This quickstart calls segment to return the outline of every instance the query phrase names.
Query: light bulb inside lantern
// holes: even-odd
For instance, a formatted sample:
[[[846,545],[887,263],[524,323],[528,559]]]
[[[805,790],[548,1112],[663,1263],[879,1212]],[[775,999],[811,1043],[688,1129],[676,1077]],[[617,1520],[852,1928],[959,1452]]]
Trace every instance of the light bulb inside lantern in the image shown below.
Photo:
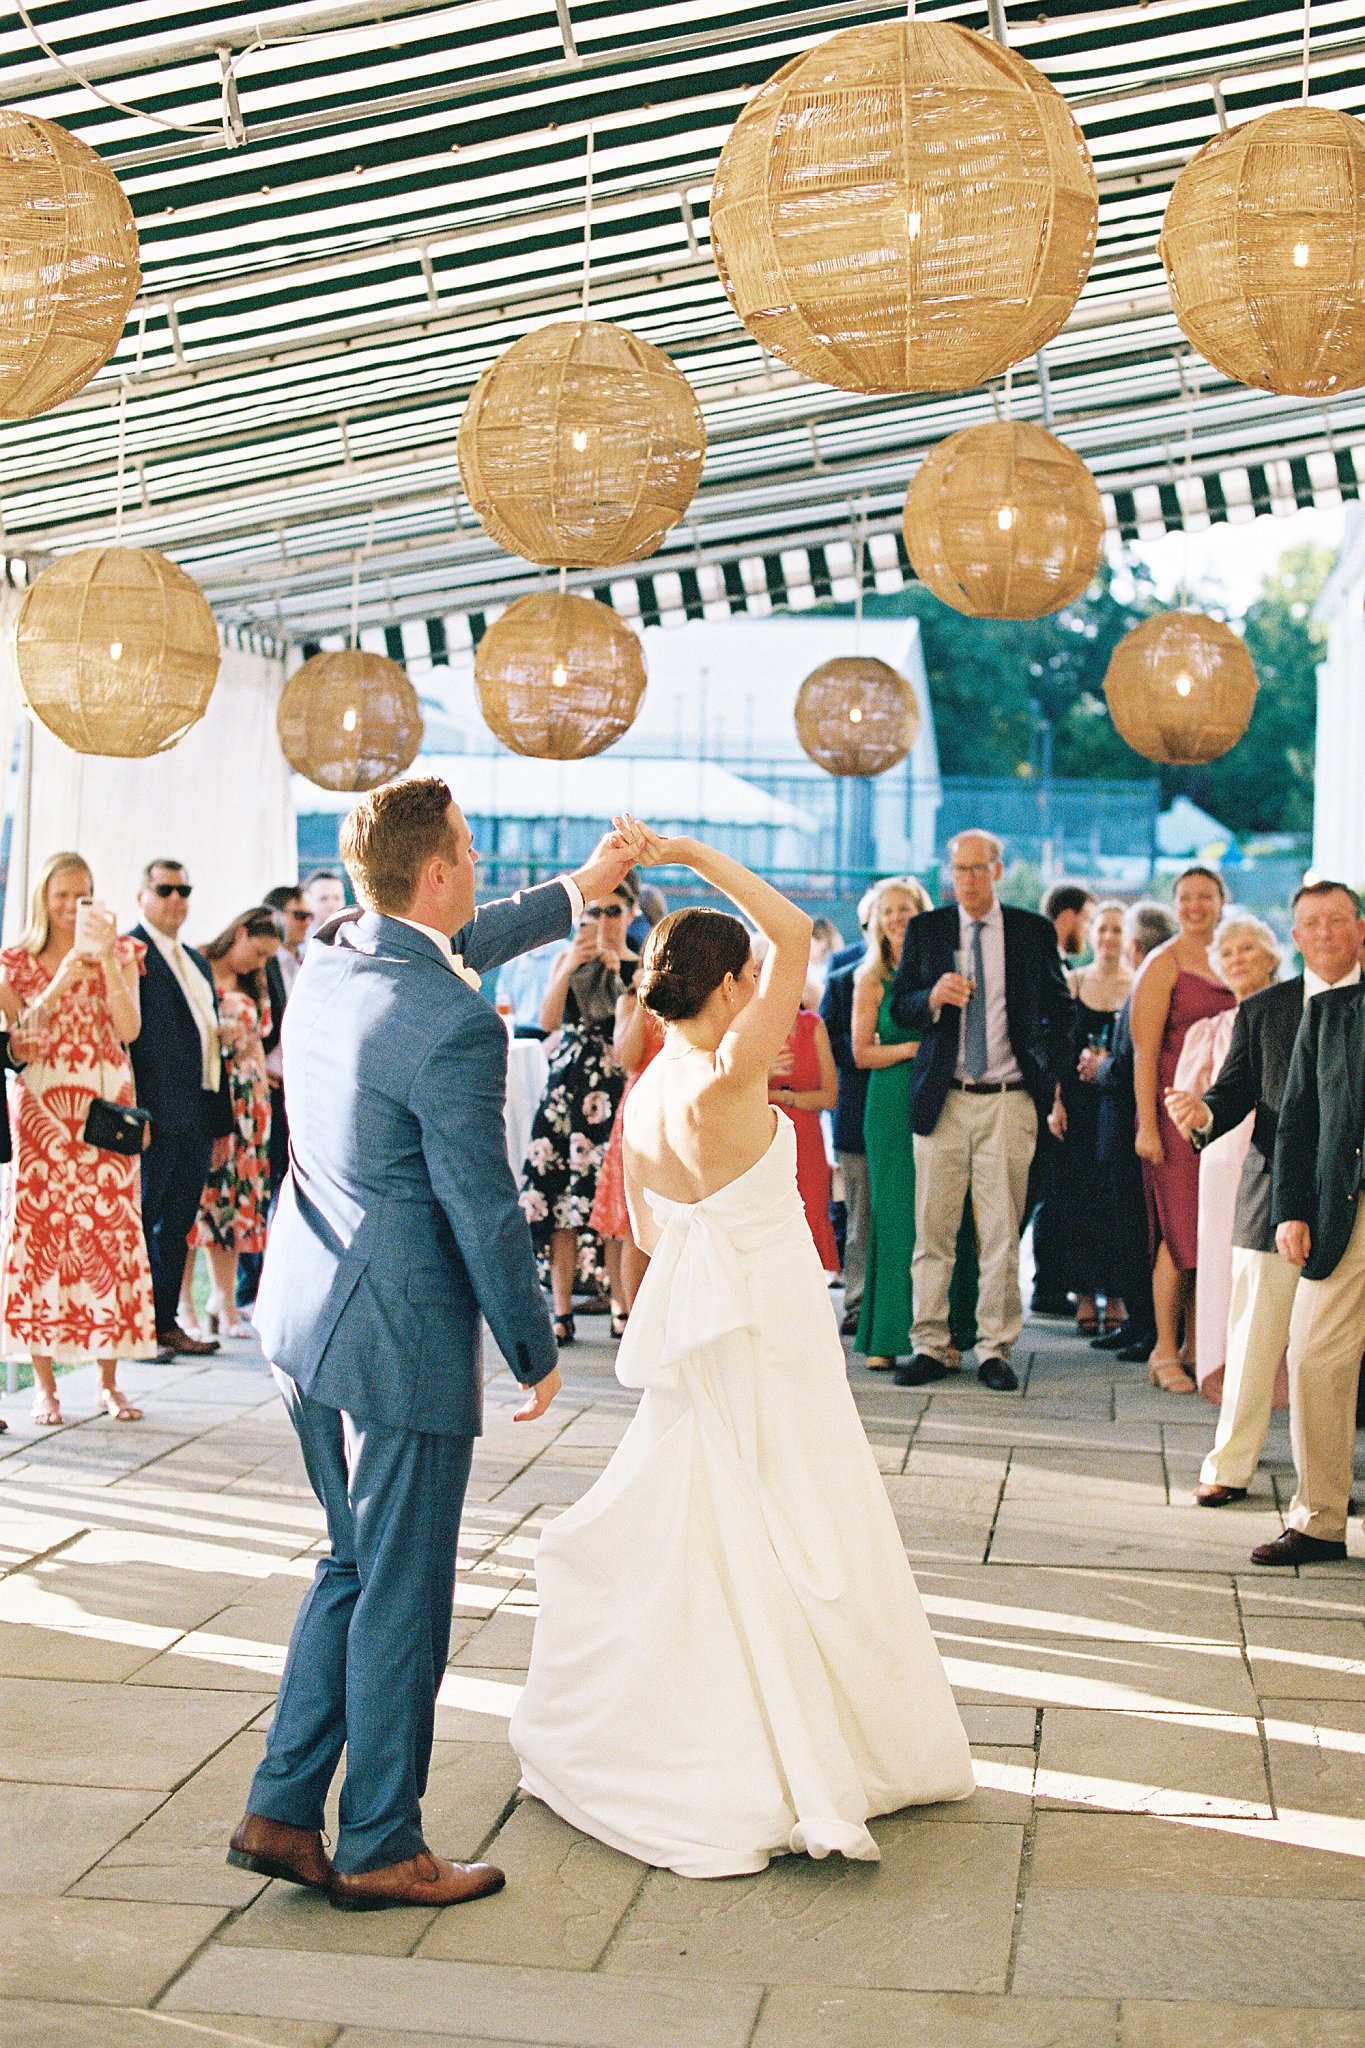
[[[356,707],[352,706],[347,708],[343,714],[342,721],[342,730],[348,734],[355,732],[358,720]]]
[[[579,428],[574,430],[572,434],[572,445],[575,451],[583,452],[587,449],[588,437],[586,429]]]
[[[1175,678],[1174,685],[1177,694],[1184,698],[1190,695],[1193,687],[1192,680],[1188,674],[1183,672]]]
[[[1306,268],[1310,260],[1310,251],[1308,243],[1300,242],[1295,245],[1292,254],[1293,265],[1298,268]]]
[[[1002,531],[1009,531],[1013,526],[1015,519],[1015,512],[1012,506],[1002,506],[997,513],[997,526]]]
[[[109,656],[111,660],[116,662],[121,659],[124,644],[120,641],[113,641],[109,647]]]
[[[849,712],[849,722],[855,725],[863,721],[863,713],[861,708],[857,706],[852,706]]]
[[[907,223],[909,240],[914,241],[919,239],[921,228],[921,212],[918,208],[909,211]]]
[[[562,664],[556,664],[552,670],[551,678],[552,686],[562,688],[567,685],[568,677],[566,667]]]

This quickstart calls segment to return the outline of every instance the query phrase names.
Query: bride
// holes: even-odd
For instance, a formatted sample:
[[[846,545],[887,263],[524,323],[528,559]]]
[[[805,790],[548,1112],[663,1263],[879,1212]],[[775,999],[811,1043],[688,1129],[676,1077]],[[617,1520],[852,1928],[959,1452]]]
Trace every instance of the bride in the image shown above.
[[[627,1200],[635,1238],[652,1257],[617,1359],[617,1378],[644,1394],[607,1471],[543,1534],[537,1560],[540,1613],[526,1688],[510,1722],[524,1787],[575,1827],[638,1859],[695,1878],[758,1872],[783,1851],[877,1860],[867,1819],[905,1806],[968,1797],[974,1786],[967,1742],[850,1389],[825,1278],[796,1188],[794,1126],[767,1103],[767,1076],[794,1022],[807,971],[811,918],[735,861],[690,838],[665,839],[627,818],[640,865],[683,864],[728,896],[770,941],[760,974],[744,923],[716,909],[684,909],[662,919],[646,945],[636,991],[667,1027],[664,1047],[630,1093],[624,1127]]]

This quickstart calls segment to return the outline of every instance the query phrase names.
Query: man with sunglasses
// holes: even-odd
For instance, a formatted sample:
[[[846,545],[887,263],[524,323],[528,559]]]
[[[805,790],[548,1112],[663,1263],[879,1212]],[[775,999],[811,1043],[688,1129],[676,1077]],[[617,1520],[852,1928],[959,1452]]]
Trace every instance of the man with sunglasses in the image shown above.
[[[141,918],[131,935],[147,947],[141,998],[141,1030],[130,1048],[139,1104],[152,1114],[151,1141],[142,1156],[142,1216],[151,1267],[159,1361],[214,1352],[219,1344],[187,1335],[176,1321],[189,1230],[193,1227],[210,1162],[213,1139],[230,1128],[232,1115],[218,1034],[216,994],[208,961],[179,938],[189,913],[192,885],[183,863],[167,858],[152,860],[144,870],[138,894]]]

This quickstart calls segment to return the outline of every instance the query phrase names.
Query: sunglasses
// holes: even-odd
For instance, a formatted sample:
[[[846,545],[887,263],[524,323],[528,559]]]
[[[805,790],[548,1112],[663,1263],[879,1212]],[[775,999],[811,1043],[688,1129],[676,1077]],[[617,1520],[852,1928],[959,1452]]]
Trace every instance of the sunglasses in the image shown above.
[[[615,905],[607,906],[586,906],[583,917],[596,920],[605,917],[614,919],[624,917],[626,913],[624,907]]]
[[[306,908],[286,907],[280,915],[298,921],[309,921],[311,914]]]
[[[162,883],[152,885],[152,892],[159,898],[165,900],[174,895],[186,900],[190,898],[193,886],[187,883],[177,884]]]

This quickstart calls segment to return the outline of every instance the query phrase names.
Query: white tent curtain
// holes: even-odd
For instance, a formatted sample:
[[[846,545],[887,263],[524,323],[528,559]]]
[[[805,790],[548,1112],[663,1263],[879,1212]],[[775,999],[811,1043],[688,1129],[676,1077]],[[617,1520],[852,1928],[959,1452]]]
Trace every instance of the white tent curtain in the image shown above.
[[[169,753],[141,761],[76,755],[21,711],[13,669],[12,640],[17,594],[6,590],[0,600],[0,761],[9,759],[10,736],[19,725],[14,813],[3,926],[6,943],[23,928],[32,879],[51,852],[73,847],[89,861],[98,895],[114,909],[123,929],[135,919],[138,878],[146,861],[159,855],[185,862],[196,890],[186,934],[194,941],[209,938],[271,887],[297,878],[296,829],[289,771],[276,738],[275,713],[284,674],[281,662],[228,647],[206,716]]]

